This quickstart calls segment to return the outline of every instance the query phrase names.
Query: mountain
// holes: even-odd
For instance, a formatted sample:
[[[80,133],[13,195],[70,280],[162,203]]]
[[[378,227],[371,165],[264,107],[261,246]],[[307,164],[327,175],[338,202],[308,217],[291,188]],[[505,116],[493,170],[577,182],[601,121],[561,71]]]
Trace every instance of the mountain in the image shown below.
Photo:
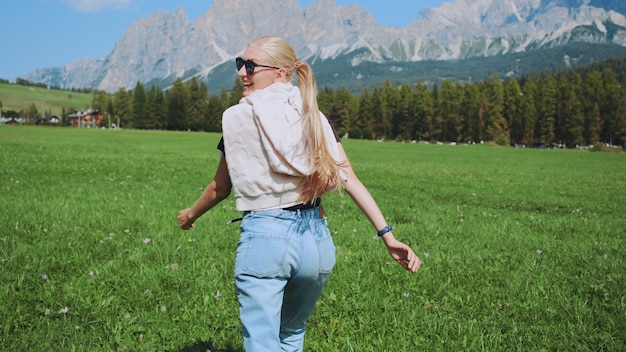
[[[232,61],[253,40],[262,35],[278,35],[289,41],[303,60],[313,64],[320,86],[348,86],[355,90],[394,77],[394,82],[423,80],[458,79],[480,79],[490,74],[518,76],[534,71],[528,62],[547,63],[536,58],[549,58],[553,69],[572,66],[618,56],[626,56],[626,3],[622,0],[457,0],[443,3],[437,8],[424,7],[414,21],[404,28],[387,27],[377,23],[371,14],[358,5],[340,6],[333,0],[317,0],[303,12],[296,0],[214,0],[209,9],[194,22],[189,21],[182,8],[173,13],[158,12],[147,18],[138,20],[129,27],[106,59],[84,59],[59,67],[38,69],[21,77],[33,82],[39,82],[63,88],[94,88],[112,92],[120,87],[133,88],[138,81],[167,88],[178,76],[185,79],[195,76],[206,82],[210,90],[232,87],[236,77]],[[479,76],[476,70],[480,62],[485,63]],[[472,69],[462,70],[457,66],[466,66]]]

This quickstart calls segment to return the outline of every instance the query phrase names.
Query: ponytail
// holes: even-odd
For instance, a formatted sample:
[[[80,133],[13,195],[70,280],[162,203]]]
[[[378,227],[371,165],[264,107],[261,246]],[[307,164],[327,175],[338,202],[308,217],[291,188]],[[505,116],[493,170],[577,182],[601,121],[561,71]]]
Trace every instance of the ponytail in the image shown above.
[[[338,165],[332,156],[326,143],[326,139],[317,100],[317,86],[316,81],[310,66],[297,60],[294,66],[298,77],[298,84],[303,100],[303,127],[307,140],[307,144],[309,147],[310,157],[314,166],[314,173],[305,177],[303,191],[300,197],[302,201],[309,202],[321,196],[330,190],[343,188]]]

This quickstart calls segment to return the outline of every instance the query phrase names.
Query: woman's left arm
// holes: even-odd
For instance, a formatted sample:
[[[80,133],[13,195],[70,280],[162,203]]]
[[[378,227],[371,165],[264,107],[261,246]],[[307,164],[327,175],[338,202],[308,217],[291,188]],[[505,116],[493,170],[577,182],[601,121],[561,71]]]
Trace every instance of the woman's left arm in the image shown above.
[[[377,231],[384,229],[388,225],[376,202],[367,189],[358,178],[354,172],[351,166],[342,144],[339,141],[338,146],[339,156],[342,163],[340,166],[346,177],[345,186],[346,191],[368,219]],[[392,258],[407,270],[415,272],[419,269],[421,262],[412,249],[407,245],[397,240],[390,230],[381,236]]]

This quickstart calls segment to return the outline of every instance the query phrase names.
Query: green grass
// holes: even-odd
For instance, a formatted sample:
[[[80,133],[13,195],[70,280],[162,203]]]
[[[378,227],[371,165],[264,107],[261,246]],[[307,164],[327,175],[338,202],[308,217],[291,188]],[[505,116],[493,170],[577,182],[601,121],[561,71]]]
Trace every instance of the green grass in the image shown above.
[[[2,111],[13,110],[18,112],[21,110],[27,110],[33,103],[41,114],[46,111],[50,111],[54,115],[61,116],[62,109],[65,108],[67,112],[89,108],[93,99],[93,94],[41,88],[37,87],[22,86],[14,84],[8,84],[0,83],[0,100],[3,106]]]
[[[410,244],[425,263],[417,274],[408,273],[392,262],[368,221],[346,195],[329,194],[324,201],[337,248],[337,266],[310,321],[305,350],[316,351],[621,351],[626,348],[626,210],[626,154],[560,150],[527,150],[479,146],[445,146],[346,140],[344,144],[358,175],[376,198],[398,238]],[[196,133],[5,126],[0,128],[0,196],[4,205],[0,218],[0,316],[0,351],[38,351],[61,350],[92,351],[242,351],[232,271],[239,226],[224,223],[238,215],[231,197],[200,219],[192,231],[181,231],[175,222],[178,210],[193,203],[213,175],[219,154],[215,149],[219,134]]]

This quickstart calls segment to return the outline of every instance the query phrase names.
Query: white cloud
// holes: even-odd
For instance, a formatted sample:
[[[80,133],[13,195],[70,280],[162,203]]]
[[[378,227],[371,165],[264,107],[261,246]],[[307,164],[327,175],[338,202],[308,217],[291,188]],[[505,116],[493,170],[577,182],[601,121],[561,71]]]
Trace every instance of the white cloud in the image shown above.
[[[131,4],[133,0],[62,0],[60,1],[69,5],[69,6],[78,11],[85,12],[97,12],[101,10],[109,8],[113,8],[117,9],[126,8]]]

